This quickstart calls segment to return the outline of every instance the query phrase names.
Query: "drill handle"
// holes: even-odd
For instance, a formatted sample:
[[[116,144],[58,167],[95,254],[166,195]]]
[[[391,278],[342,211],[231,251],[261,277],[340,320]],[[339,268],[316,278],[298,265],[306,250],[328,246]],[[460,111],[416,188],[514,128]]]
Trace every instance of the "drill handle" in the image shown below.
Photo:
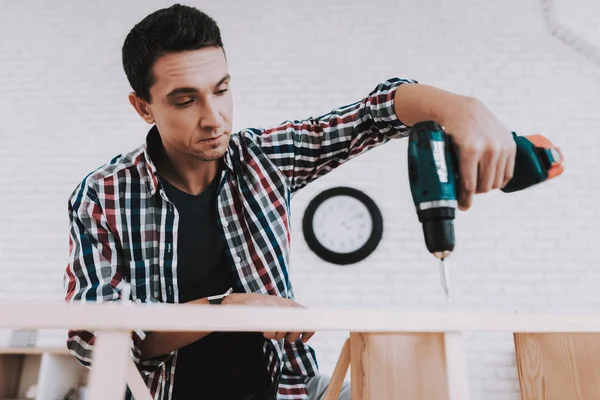
[[[530,187],[557,176],[563,172],[563,158],[560,149],[552,144],[548,139],[541,135],[519,136],[513,132],[513,137],[516,143],[517,147],[513,177],[501,191],[508,193],[522,190]]]

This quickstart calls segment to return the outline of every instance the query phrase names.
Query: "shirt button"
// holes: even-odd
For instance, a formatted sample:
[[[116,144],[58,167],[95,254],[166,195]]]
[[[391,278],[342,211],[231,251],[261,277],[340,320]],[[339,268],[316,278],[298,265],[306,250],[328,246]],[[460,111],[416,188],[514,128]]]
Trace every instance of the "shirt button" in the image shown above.
[[[235,262],[238,263],[240,263],[241,262],[241,258],[238,256],[235,257]]]
[[[227,221],[223,221],[222,224],[225,228],[226,227],[228,226],[228,222]]]

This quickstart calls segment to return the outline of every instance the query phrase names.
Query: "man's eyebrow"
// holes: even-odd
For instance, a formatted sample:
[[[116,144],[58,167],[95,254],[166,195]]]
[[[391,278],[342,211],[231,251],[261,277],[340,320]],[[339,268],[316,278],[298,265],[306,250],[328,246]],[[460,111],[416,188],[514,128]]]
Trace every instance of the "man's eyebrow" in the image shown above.
[[[198,89],[193,87],[181,87],[173,89],[171,92],[168,93],[166,97],[172,97],[179,94],[192,94],[199,93]],[[231,78],[230,74],[229,73],[219,80],[219,81],[215,86],[215,88],[218,87]]]
[[[197,89],[193,87],[180,87],[171,91],[166,97],[172,97],[179,94],[183,94],[198,93]]]
[[[228,80],[232,78],[228,72],[215,86],[216,87],[218,87]]]

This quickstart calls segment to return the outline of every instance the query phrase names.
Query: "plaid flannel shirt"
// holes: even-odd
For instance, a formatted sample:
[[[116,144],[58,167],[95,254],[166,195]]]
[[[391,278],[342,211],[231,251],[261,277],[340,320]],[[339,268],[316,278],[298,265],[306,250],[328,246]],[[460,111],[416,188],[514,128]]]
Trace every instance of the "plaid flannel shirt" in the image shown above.
[[[365,98],[316,118],[297,121],[287,121],[270,129],[245,129],[231,135],[219,186],[218,209],[222,234],[227,246],[230,264],[235,267],[237,285],[245,291],[294,298],[288,272],[290,237],[290,201],[294,192],[348,160],[393,138],[406,136],[409,128],[396,117],[393,100],[396,89],[400,84],[417,82],[412,80],[393,78],[380,84]],[[149,155],[148,147],[157,131],[155,126],[150,130],[145,144],[125,155],[120,155],[86,176],[74,190],[68,202],[70,222],[70,256],[64,279],[67,302],[107,302],[119,299],[124,282],[131,282],[131,295],[134,302],[178,302],[177,267],[177,239],[178,213],[160,185],[155,167]],[[316,374],[318,366],[313,348],[299,341],[291,344],[285,341],[266,340],[263,349],[277,393],[277,399],[307,399],[305,379]],[[147,333],[139,330],[132,333],[131,354],[155,399],[170,399],[176,372],[177,351],[151,359],[141,360],[139,346]],[[80,362],[89,367],[94,347],[94,332],[70,329],[66,346]]]

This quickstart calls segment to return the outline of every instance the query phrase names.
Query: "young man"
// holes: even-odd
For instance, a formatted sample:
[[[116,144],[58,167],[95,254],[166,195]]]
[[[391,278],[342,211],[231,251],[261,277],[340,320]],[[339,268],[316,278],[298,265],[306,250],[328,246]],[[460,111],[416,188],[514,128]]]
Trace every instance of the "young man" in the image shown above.
[[[458,147],[462,188],[459,207],[468,210],[473,194],[502,187],[512,175],[516,147],[510,133],[479,101],[407,80],[393,78],[382,83],[362,99],[316,118],[286,122],[270,129],[247,129],[232,133],[232,97],[228,70],[219,29],[212,19],[195,8],[176,5],[152,13],[136,25],[127,36],[122,49],[123,66],[133,90],[128,99],[141,118],[152,126],[143,145],[126,155],[120,155],[82,179],[69,200],[70,232],[70,261],[65,274],[67,301],[117,301],[125,282],[131,282],[133,301],[208,304],[208,297],[234,290],[217,305],[259,305],[279,307],[302,307],[295,302],[288,271],[290,235],[289,212],[292,194],[347,160],[394,138],[405,137],[411,124],[421,120],[434,120],[443,125]],[[154,332],[134,332],[132,354],[155,399],[320,399],[329,379],[319,374],[314,351],[306,343],[313,333],[293,332],[252,333]],[[70,331],[67,346],[82,363],[89,365],[95,339],[92,332]],[[351,398],[346,385],[340,398]]]

